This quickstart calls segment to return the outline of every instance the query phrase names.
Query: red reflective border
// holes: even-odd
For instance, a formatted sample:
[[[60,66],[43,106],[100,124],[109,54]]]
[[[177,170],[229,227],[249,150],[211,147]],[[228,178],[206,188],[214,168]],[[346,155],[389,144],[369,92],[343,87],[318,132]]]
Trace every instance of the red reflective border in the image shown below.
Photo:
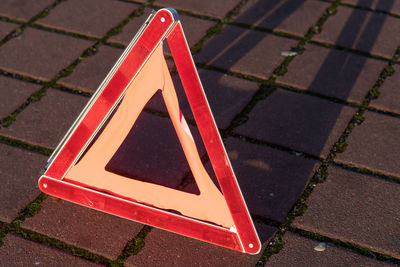
[[[85,206],[108,213],[136,221],[145,224],[149,225],[208,242],[239,251],[243,251],[240,242],[239,237],[236,233],[232,232],[227,229],[209,224],[155,208],[147,206],[134,202],[125,200],[120,198],[66,182],[60,180],[42,176],[39,182],[39,187],[44,193],[55,196]]]
[[[170,11],[164,9],[157,12],[152,20],[117,70],[82,121],[60,151],[49,167],[45,174],[50,177],[63,178],[66,173],[98,127],[106,116],[112,107],[117,101],[140,70],[143,65],[156,47],[165,36],[170,27],[174,22],[174,18]],[[162,23],[161,18],[165,18]]]
[[[255,254],[259,252],[262,247],[244,200],[222,142],[210,109],[195,66],[182,29],[181,23],[177,23],[167,38],[170,49],[189,103],[197,125],[211,162],[222,191],[226,200],[245,251],[251,254]]]

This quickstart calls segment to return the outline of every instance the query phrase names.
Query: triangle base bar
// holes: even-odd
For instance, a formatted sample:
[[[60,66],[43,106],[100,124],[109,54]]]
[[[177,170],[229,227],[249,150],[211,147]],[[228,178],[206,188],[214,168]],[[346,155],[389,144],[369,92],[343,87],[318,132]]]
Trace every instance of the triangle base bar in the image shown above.
[[[39,181],[39,187],[41,191],[47,194],[91,208],[138,222],[187,236],[235,250],[244,252],[241,242],[237,233],[221,227],[211,224],[175,214],[135,202],[130,201],[117,197],[60,180],[44,176],[43,175]]]

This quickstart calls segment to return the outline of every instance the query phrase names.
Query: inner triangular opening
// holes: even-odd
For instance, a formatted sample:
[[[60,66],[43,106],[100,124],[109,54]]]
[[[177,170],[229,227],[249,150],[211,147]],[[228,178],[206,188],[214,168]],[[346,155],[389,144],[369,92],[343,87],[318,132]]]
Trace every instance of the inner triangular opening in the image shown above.
[[[139,116],[125,139],[104,168],[108,171],[130,178],[196,194],[200,193],[195,181],[188,187],[186,187],[188,177],[190,177],[190,169],[180,143],[168,114],[153,114],[143,111]],[[196,127],[189,126],[201,156],[205,153],[205,149],[197,141],[201,139]],[[160,90],[151,98],[160,103],[164,103]]]

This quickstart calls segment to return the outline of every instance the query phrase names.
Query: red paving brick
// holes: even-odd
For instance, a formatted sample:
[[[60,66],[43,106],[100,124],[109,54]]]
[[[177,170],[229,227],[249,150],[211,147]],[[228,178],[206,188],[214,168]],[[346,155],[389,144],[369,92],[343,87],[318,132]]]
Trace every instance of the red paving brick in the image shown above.
[[[70,0],[60,4],[49,13],[49,15],[44,18],[37,21],[37,23],[46,26],[74,32],[100,38],[104,36],[107,32],[120,23],[132,13],[136,9],[140,7],[140,5],[127,3],[121,1],[105,0]]]
[[[400,42],[400,26],[399,19],[389,16],[374,12],[340,6],[339,5],[337,14],[329,18],[324,25],[321,33],[314,36],[313,40],[324,42],[332,43],[346,47],[390,58],[392,57]]]
[[[179,16],[187,39],[190,47],[195,44],[205,35],[207,30],[216,24],[216,22],[206,20],[183,14],[180,14]],[[117,42],[126,45],[128,45],[148,16],[151,13],[152,9],[146,8],[143,15],[132,20],[124,27],[122,33],[111,37],[109,41]],[[166,40],[164,44],[167,44]]]
[[[46,147],[50,148],[54,148],[65,134],[89,99],[85,97],[52,89],[48,89],[45,96],[38,102],[33,102],[19,114],[17,115],[16,120],[11,126],[0,130],[0,134],[1,134]]]
[[[307,202],[308,208],[304,215],[295,219],[294,225],[301,228],[345,241],[351,242],[361,246],[369,248],[375,251],[387,254],[400,259],[400,221],[398,220],[400,195],[399,196],[400,185],[396,183],[386,181],[377,178],[348,171],[338,168],[330,167],[328,170],[329,175],[327,179],[324,183],[317,185]]]
[[[400,2],[398,1],[390,1],[370,0],[343,0],[340,2],[355,5],[363,7],[366,7],[381,11],[390,12],[390,13],[400,15]]]
[[[9,233],[3,240],[4,245],[0,247],[0,257],[3,263],[7,263],[4,266],[58,266],[62,263],[63,266],[103,266],[103,265],[88,261],[84,259],[76,257],[70,254],[43,244],[36,243],[32,241],[26,240],[18,236]]]
[[[40,192],[37,185],[38,178],[41,174],[42,170],[46,163],[47,157],[39,154],[2,144],[0,144],[0,173],[2,186],[0,188],[0,220],[6,222],[10,223],[26,205],[32,201],[38,196]]]
[[[205,43],[200,53],[195,56],[196,61],[209,64],[221,68],[256,76],[262,78],[268,78],[276,67],[278,67],[285,58],[280,53],[296,46],[297,41],[253,30],[249,30],[233,26],[226,26],[221,33],[215,36]]]
[[[82,52],[94,43],[84,40],[78,39],[63,35],[29,28],[23,31],[22,35],[9,41],[0,47],[0,67],[7,71],[16,72],[25,75],[32,76],[39,79],[48,80],[52,79],[56,74],[69,65],[80,56]]]
[[[306,51],[301,55],[296,56],[289,66],[288,71],[284,76],[278,77],[277,81],[294,87],[345,100],[361,103],[370,89],[373,87],[380,73],[386,65],[386,62],[369,58],[344,51],[329,49],[314,45],[306,45]]]
[[[188,173],[190,169],[177,135],[169,118],[164,118],[142,112],[125,139],[106,167],[107,170],[124,175],[128,177],[162,185],[173,188],[177,188],[186,174]],[[199,146],[200,137],[195,127],[191,127],[192,133],[197,143],[200,156],[202,156],[205,152],[204,146]]]
[[[265,265],[269,267],[278,266],[339,266],[337,267],[346,266],[395,266],[390,264],[378,261],[355,253],[349,250],[337,247],[332,244],[328,243],[325,251],[315,251],[314,249],[320,242],[299,236],[299,235],[288,232],[283,237],[285,244],[282,250],[278,253],[271,256]]]
[[[261,255],[250,255],[234,251],[187,237],[161,230],[153,229],[145,239],[145,247],[136,255],[129,257],[125,263],[128,266],[216,266],[255,266]],[[274,227],[269,227],[267,231],[272,235],[276,231]]]
[[[397,64],[394,68],[395,72],[392,76],[387,78],[379,89],[380,95],[376,100],[371,101],[370,106],[387,111],[398,113],[400,113],[400,94],[398,85],[400,84],[400,66]]]
[[[344,153],[337,154],[336,161],[354,165],[358,167],[366,168],[390,175],[400,176],[399,154],[400,146],[398,137],[400,134],[400,119],[392,117],[367,111],[364,115],[365,119],[361,125],[354,128],[347,140],[347,147]]]
[[[257,83],[241,79],[218,72],[207,70],[199,70],[199,75],[205,92],[215,119],[218,127],[222,129],[227,128],[234,117],[237,114],[247,105],[254,93],[258,90],[259,86]],[[178,76],[174,75],[173,78],[174,84],[177,92],[180,108],[187,119],[194,119],[184,91]],[[156,96],[151,99],[147,105],[147,107],[160,111],[167,112],[165,105],[161,96]]]
[[[12,0],[3,0],[1,4],[0,13],[1,16],[5,16],[11,18],[23,20],[28,20],[36,15],[56,1],[52,0],[43,0],[39,1],[23,0],[16,1]]]
[[[17,28],[18,28],[19,25],[17,24],[9,23],[1,21],[0,22],[0,39],[1,41],[4,37]]]
[[[310,27],[314,25],[323,14],[323,13],[331,4],[318,1],[293,1],[287,0],[281,1],[277,0],[269,1],[264,1],[252,0],[247,2],[245,6],[240,11],[240,15],[233,21],[235,22],[244,23],[249,25],[253,25],[273,30],[299,35],[305,35]]]
[[[2,76],[0,76],[0,96],[3,98],[8,100],[6,101],[0,101],[0,119],[2,119],[9,115],[25,102],[28,97],[36,91],[42,87],[40,85],[24,82],[14,79]]]
[[[346,127],[351,118],[355,114],[355,109],[325,100],[320,98],[279,89],[266,99],[258,103],[250,113],[248,122],[238,127],[235,131],[238,133],[291,148],[302,152],[306,152],[317,156],[326,157],[334,143],[336,142]]]
[[[156,0],[155,3],[157,5],[161,5],[165,7],[170,7],[183,10],[188,11],[199,14],[220,18],[222,18],[227,15],[227,13],[233,9],[241,0],[226,0],[222,1],[204,0],[203,1],[191,0],[182,1],[178,0]]]
[[[134,222],[68,202],[62,200],[58,202],[55,202],[49,198],[42,203],[42,207],[39,213],[35,216],[24,221],[21,226],[28,229],[62,241],[69,244],[88,250],[92,252],[115,260],[121,253],[128,241],[135,237],[142,227],[142,225]]]
[[[318,165],[316,161],[306,159],[284,152],[264,146],[259,146],[230,138],[224,143],[243,194],[250,212],[254,214],[278,221],[284,221],[288,213],[302,192]]]
[[[145,8],[143,14],[130,20],[122,29],[122,32],[116,35],[111,36],[109,40],[109,41],[114,42],[116,42],[124,45],[128,45],[143,24],[146,20],[153,10],[152,8]]]
[[[107,46],[101,46],[96,54],[85,59],[81,63],[77,65],[73,72],[68,76],[59,80],[58,79],[58,83],[68,87],[72,87],[84,91],[90,92],[94,92],[105,78],[108,73],[114,65],[123,52],[122,49],[115,48]]]

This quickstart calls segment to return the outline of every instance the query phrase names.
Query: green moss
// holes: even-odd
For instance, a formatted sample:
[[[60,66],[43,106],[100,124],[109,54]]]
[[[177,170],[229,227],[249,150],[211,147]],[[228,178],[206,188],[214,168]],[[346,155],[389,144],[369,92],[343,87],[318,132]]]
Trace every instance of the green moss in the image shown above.
[[[35,200],[30,203],[18,214],[17,218],[13,220],[12,225],[17,226],[19,226],[22,222],[26,220],[27,218],[32,217],[38,213],[41,209],[41,204],[47,197],[47,195],[43,193],[41,193]]]

